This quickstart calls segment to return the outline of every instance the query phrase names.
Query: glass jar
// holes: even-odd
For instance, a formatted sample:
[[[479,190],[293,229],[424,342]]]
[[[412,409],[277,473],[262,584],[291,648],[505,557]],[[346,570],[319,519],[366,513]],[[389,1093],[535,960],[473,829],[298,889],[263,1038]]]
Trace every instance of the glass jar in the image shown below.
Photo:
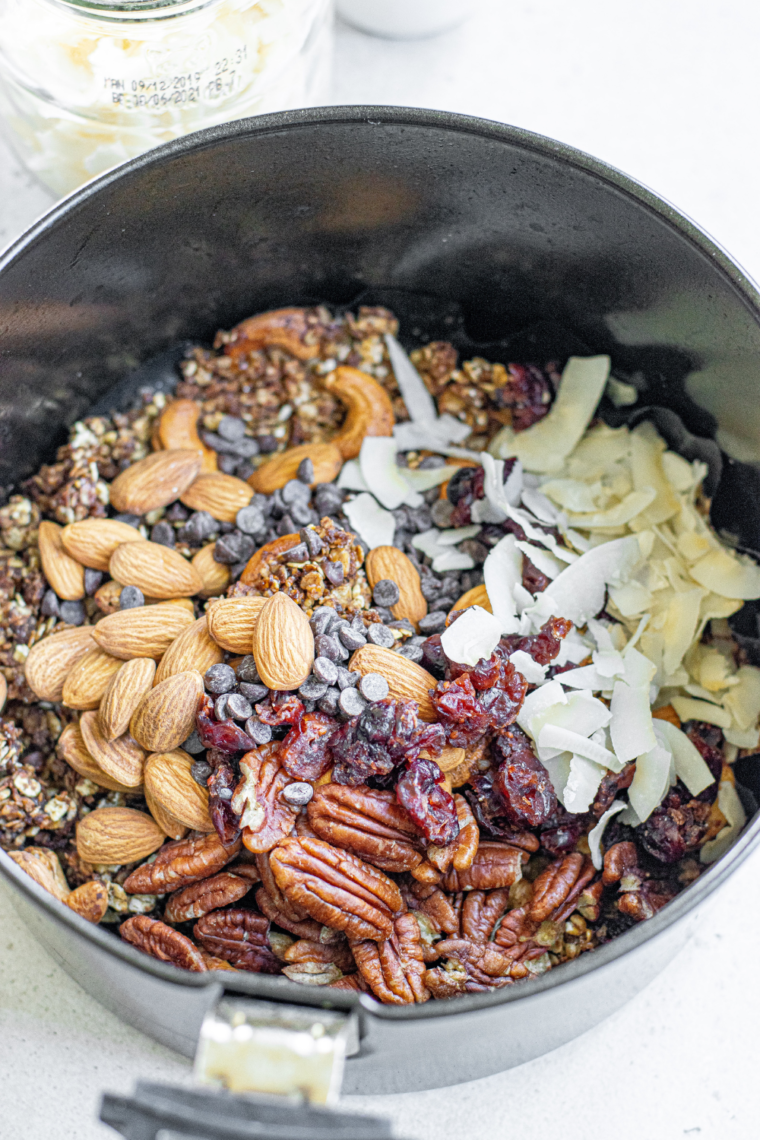
[[[332,14],[332,0],[126,0],[102,4],[91,0],[0,0],[0,108],[10,142],[28,168],[53,192],[64,194],[101,172],[156,145],[205,127],[259,113],[311,105],[324,101],[329,76]]]

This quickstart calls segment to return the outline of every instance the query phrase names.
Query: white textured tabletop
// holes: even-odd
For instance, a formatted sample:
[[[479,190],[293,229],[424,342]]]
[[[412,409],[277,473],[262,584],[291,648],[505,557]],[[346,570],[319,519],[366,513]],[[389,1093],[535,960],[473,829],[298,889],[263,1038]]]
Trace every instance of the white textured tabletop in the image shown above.
[[[757,142],[757,50],[760,8],[750,0],[617,0],[483,0],[476,15],[460,30],[426,41],[396,44],[338,28],[333,102],[391,103],[451,109],[510,122],[571,143],[625,170],[675,203],[719,240],[756,278],[760,278],[760,222],[756,206],[760,152]],[[693,941],[638,998],[598,1028],[552,1054],[501,1075],[431,1093],[352,1099],[349,1107],[392,1116],[397,1132],[406,1138],[548,1136],[571,1140],[670,1140],[687,1135],[702,1140],[754,1140],[758,1135],[757,1027],[760,1023],[758,853],[726,884],[705,912]],[[101,1089],[127,1093],[139,1077],[162,1081],[188,1080],[188,1063],[120,1023],[69,980],[34,942],[0,892],[0,1140],[102,1140],[112,1133],[94,1119]],[[10,240],[51,203],[0,146],[0,246]]]

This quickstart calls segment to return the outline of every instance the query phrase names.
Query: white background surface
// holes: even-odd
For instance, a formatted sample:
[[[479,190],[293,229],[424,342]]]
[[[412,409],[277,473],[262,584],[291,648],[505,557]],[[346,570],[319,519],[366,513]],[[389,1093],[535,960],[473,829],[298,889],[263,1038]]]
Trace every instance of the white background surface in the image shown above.
[[[758,102],[757,69],[760,9],[752,0],[615,0],[481,0],[475,16],[461,29],[432,40],[409,43],[382,41],[339,27],[333,102],[395,103],[448,109],[505,120],[576,145],[624,170],[674,202],[719,240],[756,278],[760,278]],[[701,920],[696,937],[659,979],[617,1015],[579,1040],[543,1058],[496,1077],[432,1093],[350,1100],[350,1107],[393,1116],[397,1133],[412,1140],[439,1140],[441,1136],[503,1140],[514,1136],[571,1140],[671,1140],[687,1135],[702,1140],[754,1140],[760,1133],[758,1063],[760,910],[759,903],[760,851],[728,882]],[[31,939],[0,892],[0,1140],[98,1140],[114,1134],[94,1121],[101,1089],[127,1093],[138,1077],[168,1081],[187,1080],[188,1064],[120,1023],[72,983]],[[50,198],[27,179],[0,145],[0,245],[9,241],[50,204]],[[457,1050],[454,1037],[437,1041],[438,1050]]]

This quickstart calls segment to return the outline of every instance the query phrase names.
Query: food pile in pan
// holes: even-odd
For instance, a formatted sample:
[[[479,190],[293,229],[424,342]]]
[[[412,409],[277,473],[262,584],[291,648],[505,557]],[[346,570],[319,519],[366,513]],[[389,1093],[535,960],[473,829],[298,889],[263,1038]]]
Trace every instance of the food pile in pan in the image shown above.
[[[760,567],[715,535],[702,489],[707,467],[670,451],[650,421],[614,428],[594,417],[604,392],[630,402],[636,392],[611,376],[608,356],[525,363],[460,362],[452,345],[437,341],[406,355],[393,314],[382,308],[337,316],[319,308],[264,312],[187,355],[174,394],[144,392],[138,408],[76,423],[67,446],[0,509],[0,590],[4,635],[0,659],[8,699],[0,725],[0,839],[14,861],[63,903],[152,956],[191,970],[247,970],[405,1003],[499,988],[576,957],[655,914],[732,845],[747,819],[730,765],[758,748],[760,671],[744,661],[727,619],[760,592]]]

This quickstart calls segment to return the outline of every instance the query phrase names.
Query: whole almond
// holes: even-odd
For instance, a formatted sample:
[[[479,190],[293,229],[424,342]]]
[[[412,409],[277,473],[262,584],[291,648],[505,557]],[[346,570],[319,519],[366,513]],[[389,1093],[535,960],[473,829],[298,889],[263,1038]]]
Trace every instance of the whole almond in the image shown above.
[[[481,584],[472,588],[460,597],[451,609],[451,613],[473,606],[479,606],[489,612],[493,612],[485,585]]]
[[[209,812],[209,793],[193,779],[191,772],[192,758],[180,748],[168,752],[151,755],[146,763],[145,776],[146,793],[176,820],[191,829],[206,832],[215,831]]]
[[[97,925],[102,919],[108,907],[108,889],[105,883],[94,879],[80,885],[71,892],[66,900],[66,905],[86,920]]]
[[[110,558],[109,570],[113,578],[124,584],[138,587],[146,597],[166,599],[172,599],[184,596],[191,597],[202,589],[202,580],[190,562],[175,550],[161,544],[144,540],[139,542],[125,543],[117,547]]]
[[[252,496],[252,489],[247,483],[230,475],[220,473],[199,475],[195,480],[180,496],[180,501],[194,511],[207,511],[216,519],[223,522],[234,522],[238,511],[250,503]]]
[[[112,741],[123,734],[127,729],[132,715],[143,697],[152,687],[156,672],[156,662],[151,658],[135,658],[122,663],[121,670],[111,678],[100,703],[98,719],[102,735],[106,741]]]
[[[201,456],[198,451],[185,449],[157,452],[129,466],[114,479],[110,486],[110,502],[116,511],[142,515],[168,505],[179,497],[195,479],[201,467]]]
[[[197,424],[201,408],[199,403],[191,399],[176,399],[167,404],[159,420],[156,435],[159,448],[169,450],[186,449],[198,451],[202,456],[201,473],[211,473],[217,471],[217,460],[216,453],[202,442],[198,433]]]
[[[73,722],[64,729],[59,739],[57,747],[59,753],[75,772],[101,787],[111,791],[121,792],[127,794],[134,794],[135,788],[122,783],[108,775],[96,762],[86,748],[79,723]]]
[[[62,528],[53,522],[45,520],[39,524],[39,553],[43,572],[49,584],[58,597],[65,600],[80,600],[85,596],[84,579],[84,566],[67,553],[62,542]]]
[[[74,666],[69,673],[64,683],[62,693],[62,703],[70,708],[80,710],[88,710],[97,708],[112,678],[125,663],[96,647],[89,650]]]
[[[131,733],[141,746],[151,752],[169,752],[185,741],[194,729],[197,707],[204,692],[203,677],[194,669],[171,676],[154,687],[143,699],[133,715],[130,724]]]
[[[217,562],[214,558],[215,543],[210,543],[199,550],[192,558],[192,565],[202,580],[202,588],[199,592],[200,597],[206,599],[223,593],[231,581],[231,573],[228,565]]]
[[[257,493],[270,494],[295,477],[299,466],[304,459],[311,459],[314,469],[314,478],[311,486],[324,482],[332,482],[339,473],[343,463],[343,457],[338,446],[332,442],[303,445],[285,450],[259,466],[247,480],[250,485]]]
[[[237,596],[219,600],[209,607],[207,614],[209,632],[218,645],[231,652],[246,655],[252,653],[254,631],[260,614],[267,599],[259,596]]]
[[[145,859],[163,844],[165,836],[151,816],[146,813],[123,807],[103,807],[90,812],[79,821],[76,828],[76,845],[80,860],[97,865],[118,865],[135,862]]]
[[[138,743],[127,733],[112,741],[107,741],[101,731],[96,711],[87,711],[80,718],[80,727],[84,744],[93,759],[106,774],[128,787],[134,788],[142,785],[145,757],[145,753]]]
[[[177,636],[194,621],[194,617],[183,607],[167,602],[159,605],[136,607],[116,612],[101,619],[93,629],[93,636],[98,645],[113,656],[126,660],[136,657],[149,657],[159,660]]]
[[[65,902],[71,893],[57,854],[49,849],[37,847],[28,847],[20,851],[8,851],[10,858],[40,886],[60,901]]]
[[[155,678],[156,685],[173,675],[190,670],[195,670],[203,674],[212,666],[222,662],[224,654],[221,648],[208,632],[207,617],[204,615],[183,631],[167,650],[160,662]]]
[[[95,627],[83,626],[58,632],[42,639],[33,646],[25,661],[25,676],[28,684],[39,699],[54,702],[61,701],[65,681],[69,672],[84,655],[95,646],[94,633]]]
[[[170,838],[176,840],[184,838],[189,829],[177,820],[156,801],[146,787],[143,793],[149,810],[154,819],[163,832]]]
[[[365,569],[370,585],[373,589],[377,582],[388,579],[393,581],[397,584],[400,594],[399,602],[390,608],[395,620],[407,618],[416,628],[418,621],[428,613],[428,604],[421,591],[419,573],[405,553],[393,546],[381,546],[370,550],[365,559]]]
[[[111,555],[118,546],[124,543],[142,541],[142,536],[137,528],[113,519],[88,518],[68,525],[61,531],[61,540],[66,552],[84,566],[107,572]]]
[[[368,643],[356,651],[350,659],[349,668],[364,675],[368,673],[380,673],[388,682],[391,697],[398,699],[410,699],[418,702],[420,719],[427,721],[435,721],[436,712],[428,691],[436,688],[436,680],[432,675],[418,665],[390,649],[382,648]]]
[[[267,599],[258,616],[253,637],[253,654],[262,682],[272,689],[278,691],[289,691],[297,688],[309,676],[314,660],[314,637],[306,614],[292,599],[281,591]]]
[[[270,558],[281,555],[301,542],[299,533],[291,533],[284,536],[280,536],[261,547],[252,555],[241,576],[240,581],[249,585],[254,583],[261,567],[262,563]]]

